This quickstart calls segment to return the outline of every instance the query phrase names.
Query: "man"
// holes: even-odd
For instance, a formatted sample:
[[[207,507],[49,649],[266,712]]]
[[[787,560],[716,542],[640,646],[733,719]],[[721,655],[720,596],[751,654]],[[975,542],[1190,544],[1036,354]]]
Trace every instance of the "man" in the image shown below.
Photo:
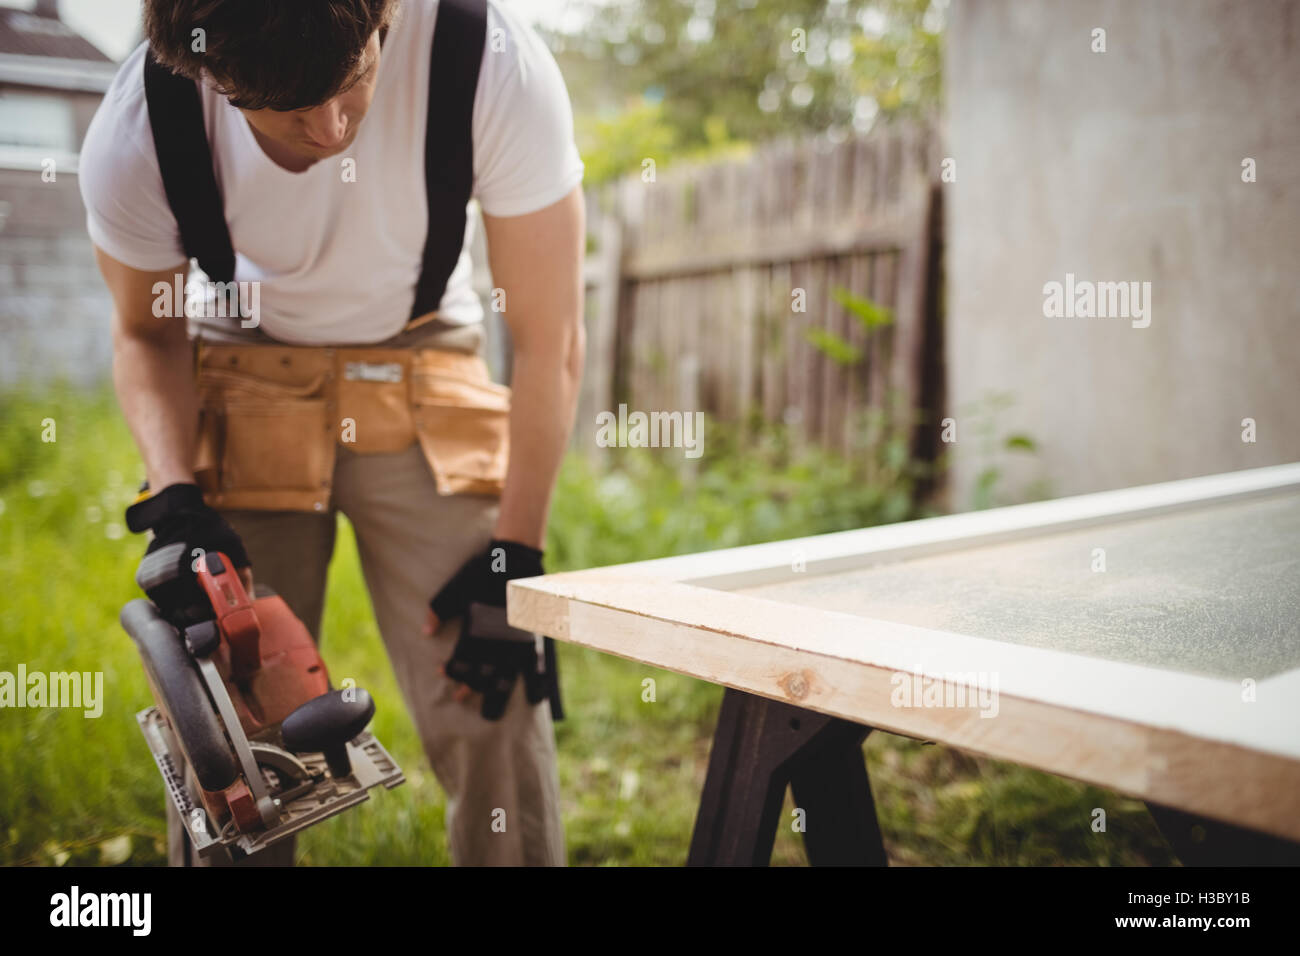
[[[466,0],[321,0],[309,4],[228,0],[145,0],[146,43],[128,58],[100,107],[81,154],[81,184],[99,265],[113,296],[114,378],[119,401],[143,458],[151,494],[127,513],[131,529],[153,531],[153,547],[182,540],[189,549],[220,550],[282,596],[317,636],[337,510],[350,518],[381,636],[432,767],[446,791],[450,851],[456,864],[563,864],[552,712],[538,696],[539,649],[489,638],[461,621],[470,605],[504,606],[505,580],[539,574],[550,495],[573,416],[583,356],[581,257],[584,245],[584,212],[570,106],[559,70],[536,34],[494,1]],[[255,283],[258,315],[191,314],[189,331],[178,305],[158,307],[198,246],[225,231],[183,230],[176,213],[193,197],[164,178],[158,155],[182,134],[159,118],[144,79],[151,68],[164,79],[196,81],[237,283]],[[513,345],[510,410],[479,359],[482,310],[472,289],[465,219],[430,212],[444,184],[429,170],[462,145],[454,128],[426,130],[426,117],[453,116],[461,102],[471,138],[473,194],[481,206],[497,307],[504,311]],[[445,32],[477,2],[482,47],[467,89],[429,90],[462,44]],[[430,249],[451,239],[445,286],[428,282]],[[186,862],[186,840],[173,812],[168,819],[171,862]],[[432,287],[442,290],[424,317],[411,316]],[[289,857],[272,849],[251,858],[289,863]],[[306,368],[329,369],[307,383]]]

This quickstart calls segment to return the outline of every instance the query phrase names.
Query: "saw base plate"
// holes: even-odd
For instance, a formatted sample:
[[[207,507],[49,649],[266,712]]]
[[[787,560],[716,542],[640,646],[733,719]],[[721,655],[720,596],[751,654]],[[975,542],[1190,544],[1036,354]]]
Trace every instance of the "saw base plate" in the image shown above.
[[[288,801],[276,800],[281,818],[277,825],[257,833],[247,834],[237,832],[230,821],[217,833],[202,804],[196,804],[184,780],[183,761],[173,733],[166,719],[157,707],[150,707],[136,714],[143,735],[161,773],[169,796],[186,825],[192,845],[200,857],[219,855],[236,847],[247,855],[254,854],[283,839],[369,799],[368,790],[381,785],[390,790],[404,782],[403,772],[371,732],[365,731],[346,744],[353,772],[343,779],[329,776],[324,755],[320,753],[297,754],[298,758],[319,781],[307,791]]]

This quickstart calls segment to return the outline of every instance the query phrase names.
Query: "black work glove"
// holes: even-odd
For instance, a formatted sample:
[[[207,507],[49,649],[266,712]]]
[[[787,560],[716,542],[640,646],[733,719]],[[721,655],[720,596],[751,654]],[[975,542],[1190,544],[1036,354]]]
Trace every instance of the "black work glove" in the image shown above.
[[[240,538],[225,520],[204,502],[201,491],[196,484],[177,483],[169,486],[126,509],[126,525],[134,534],[152,529],[153,535],[137,578],[164,618],[180,628],[212,616],[211,606],[193,570],[194,550],[224,553],[237,568],[249,567],[250,563]],[[161,551],[168,555],[164,564],[149,557]]]
[[[517,677],[523,677],[528,701],[534,705],[549,696],[553,719],[563,719],[553,641],[507,625],[505,613],[507,581],[544,574],[541,551],[519,543],[493,539],[485,551],[470,559],[432,599],[429,606],[440,621],[462,617],[460,636],[452,655],[444,667],[448,677],[483,695],[482,716],[495,721],[503,714]]]

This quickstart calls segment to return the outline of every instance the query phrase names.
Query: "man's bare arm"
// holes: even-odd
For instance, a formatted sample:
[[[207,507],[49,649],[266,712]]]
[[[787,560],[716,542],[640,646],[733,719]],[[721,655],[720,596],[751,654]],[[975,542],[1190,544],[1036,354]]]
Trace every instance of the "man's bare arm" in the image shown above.
[[[505,292],[505,315],[513,343],[512,400],[510,427],[511,455],[494,537],[514,541],[542,549],[551,494],[570,431],[577,402],[585,352],[582,267],[585,244],[585,206],[580,186],[563,199],[543,210],[517,217],[483,217],[494,285]]]
[[[157,490],[178,482],[192,483],[198,403],[184,316],[158,318],[153,313],[155,283],[174,284],[176,274],[185,275],[189,266],[184,263],[163,272],[148,272],[132,269],[95,248],[98,265],[114,301],[113,330],[113,376],[118,401],[142,456],[151,488]]]

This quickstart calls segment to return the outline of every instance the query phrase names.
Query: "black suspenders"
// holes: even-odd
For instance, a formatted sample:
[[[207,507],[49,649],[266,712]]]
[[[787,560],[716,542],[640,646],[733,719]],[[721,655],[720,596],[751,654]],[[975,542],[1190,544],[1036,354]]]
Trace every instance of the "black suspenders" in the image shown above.
[[[228,282],[234,279],[235,257],[215,176],[198,89],[195,83],[172,73],[155,60],[151,50],[147,50],[145,60],[145,88],[150,123],[167,200],[177,221],[184,250],[188,257],[197,259],[201,268],[215,282]]]
[[[411,319],[436,311],[461,253],[466,225],[466,209],[473,187],[472,112],[486,36],[486,0],[439,0],[432,48],[425,143],[425,183],[429,224]],[[167,199],[177,222],[185,254],[194,259],[214,283],[234,280],[235,256],[216,179],[197,86],[157,63],[150,49],[145,56],[144,83],[152,133]]]
[[[439,0],[431,60],[425,147],[426,190],[429,226],[411,319],[436,310],[463,248],[467,218],[466,208],[473,186],[471,118],[486,35],[486,0]]]

